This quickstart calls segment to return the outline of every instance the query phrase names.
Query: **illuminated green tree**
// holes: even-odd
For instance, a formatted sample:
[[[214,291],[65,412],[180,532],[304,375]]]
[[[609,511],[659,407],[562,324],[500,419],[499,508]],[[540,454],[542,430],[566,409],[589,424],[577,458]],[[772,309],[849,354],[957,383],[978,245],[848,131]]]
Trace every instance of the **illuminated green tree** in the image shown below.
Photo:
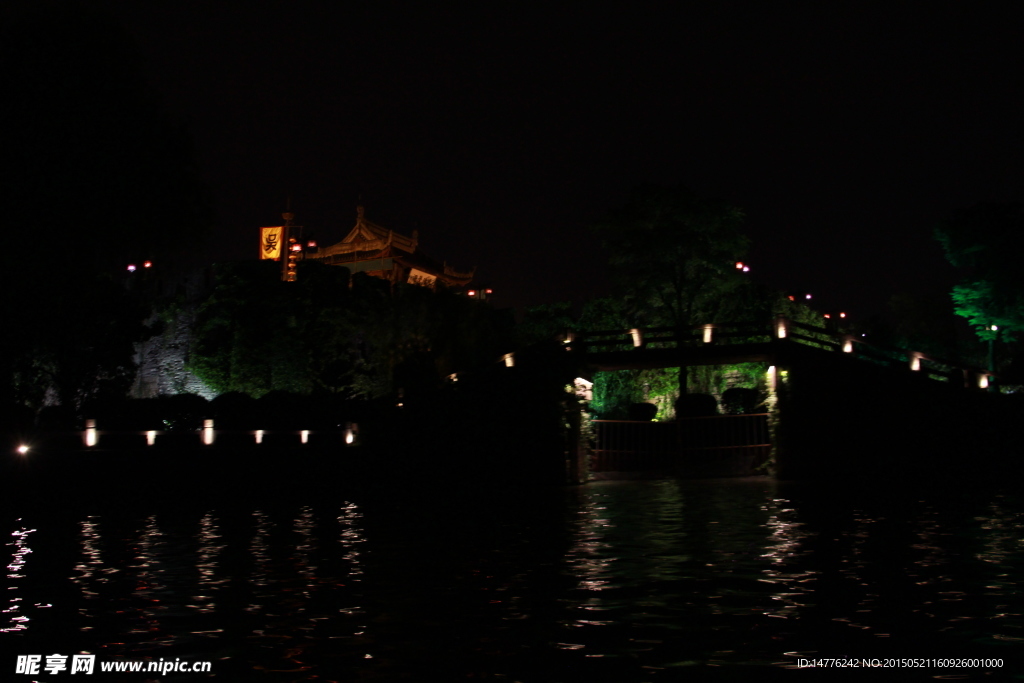
[[[1024,330],[1024,270],[1020,263],[1020,256],[1024,251],[1024,207],[1018,203],[980,204],[957,212],[935,230],[935,237],[943,247],[947,260],[962,272],[963,280],[953,288],[952,295],[955,313],[967,319],[982,340],[1009,339]]]

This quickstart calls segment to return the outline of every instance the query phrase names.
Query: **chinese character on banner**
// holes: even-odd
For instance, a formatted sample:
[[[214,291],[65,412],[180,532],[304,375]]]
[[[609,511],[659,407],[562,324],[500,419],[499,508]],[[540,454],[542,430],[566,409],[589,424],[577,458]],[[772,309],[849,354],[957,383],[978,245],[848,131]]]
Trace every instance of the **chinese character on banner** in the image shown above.
[[[283,232],[284,226],[277,226],[275,227],[264,227],[260,229],[261,235],[260,260],[265,260],[269,259],[278,260],[281,256]]]
[[[17,658],[16,669],[16,673],[33,675],[39,673],[39,664],[42,659],[42,655],[18,655]]]
[[[93,674],[94,670],[96,655],[80,655],[72,655],[72,664],[70,673],[73,674],[78,673]]]

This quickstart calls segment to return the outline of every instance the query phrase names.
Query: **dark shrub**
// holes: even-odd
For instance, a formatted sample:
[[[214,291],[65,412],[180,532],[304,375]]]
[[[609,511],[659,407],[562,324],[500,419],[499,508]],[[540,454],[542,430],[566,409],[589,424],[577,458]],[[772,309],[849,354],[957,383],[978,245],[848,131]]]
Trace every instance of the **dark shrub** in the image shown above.
[[[657,413],[657,405],[649,403],[634,403],[629,405],[628,412],[628,419],[635,421],[650,421],[654,419]]]
[[[676,412],[677,417],[686,417],[709,416],[718,414],[718,404],[714,396],[707,394],[685,394],[678,399],[675,404]]]
[[[731,415],[755,413],[760,399],[759,392],[755,389],[734,387],[724,391],[722,395],[722,401],[723,413]]]
[[[164,429],[171,431],[194,431],[202,428],[204,419],[209,415],[209,403],[204,397],[194,394],[177,394],[161,396],[156,399]]]
[[[215,427],[219,430],[248,430],[260,428],[257,412],[257,401],[244,392],[227,392],[217,396],[210,401],[211,416],[215,421]]]

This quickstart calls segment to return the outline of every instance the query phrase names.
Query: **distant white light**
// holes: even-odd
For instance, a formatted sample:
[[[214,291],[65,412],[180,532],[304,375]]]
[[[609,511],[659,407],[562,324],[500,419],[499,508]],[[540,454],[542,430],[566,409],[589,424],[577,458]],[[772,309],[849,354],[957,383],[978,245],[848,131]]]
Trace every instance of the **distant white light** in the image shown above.
[[[148,446],[152,446],[155,444],[156,432],[157,431],[151,430],[146,432],[146,441]]]
[[[202,434],[202,440],[205,445],[212,445],[214,441],[214,419],[204,419]]]
[[[134,264],[130,264],[127,266],[127,270],[130,272],[134,272],[136,271],[136,267]]]
[[[805,294],[805,300],[809,300],[812,298],[811,294]]]
[[[300,435],[300,439],[302,444],[307,444],[309,439],[309,430],[301,430]]]
[[[17,447],[17,452],[22,455],[26,454],[29,450],[29,446],[22,444]]]
[[[264,435],[264,430],[255,430],[255,444],[262,444]]]
[[[743,272],[749,272],[750,268],[747,266],[743,266],[742,269]]]

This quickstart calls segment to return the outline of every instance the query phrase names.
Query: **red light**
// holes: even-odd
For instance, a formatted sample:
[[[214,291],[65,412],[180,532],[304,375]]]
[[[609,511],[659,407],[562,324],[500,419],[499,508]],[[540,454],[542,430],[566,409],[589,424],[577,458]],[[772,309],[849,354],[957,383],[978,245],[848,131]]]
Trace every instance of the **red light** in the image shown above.
[[[492,294],[493,292],[493,290],[491,289],[486,289],[485,292],[487,294]]]
[[[307,242],[307,247],[310,248],[316,248],[317,244],[315,240],[311,240]]]
[[[824,318],[829,319],[831,318],[830,314],[824,314]]]
[[[840,315],[841,318],[845,318],[846,316],[845,312],[841,312]]]
[[[789,295],[788,298],[791,301],[795,301],[795,297],[793,295]]]
[[[467,292],[468,296],[472,297],[476,296],[476,291],[474,290],[470,290]]]
[[[145,261],[143,265],[144,268],[148,268],[152,267],[152,262],[150,261]]]
[[[744,266],[743,262],[736,262],[735,266],[737,270],[738,269],[742,269],[745,267]]]

